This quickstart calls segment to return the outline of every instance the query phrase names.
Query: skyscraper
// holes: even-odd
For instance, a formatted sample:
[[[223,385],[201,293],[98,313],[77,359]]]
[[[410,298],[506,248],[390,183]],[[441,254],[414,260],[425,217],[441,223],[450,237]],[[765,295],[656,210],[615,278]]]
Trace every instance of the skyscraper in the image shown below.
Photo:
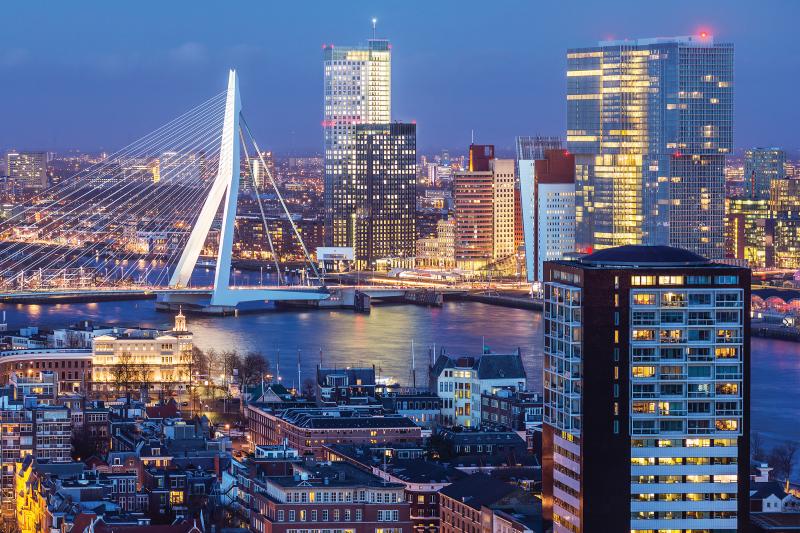
[[[542,156],[534,160],[523,159],[518,161],[525,243],[527,276],[530,282],[542,280],[544,261],[562,259],[575,252],[575,157],[562,149],[547,149]]]
[[[392,123],[388,124],[361,124],[356,126],[355,163],[352,197],[356,203],[352,224],[355,232],[355,261],[363,266],[374,266],[376,260],[388,257],[414,257],[416,250],[416,124]]]
[[[663,246],[623,246],[599,251],[577,260],[545,262],[544,347],[543,502],[546,518],[552,515],[554,532],[630,531],[634,532],[667,531],[746,532],[749,520],[750,270],[714,263],[686,250]]]
[[[769,200],[772,180],[784,179],[785,175],[784,165],[786,160],[785,153],[781,148],[752,148],[745,151],[744,179],[748,198],[754,200]]]
[[[324,107],[325,183],[326,241],[331,246],[355,246],[355,230],[353,224],[357,203],[357,196],[354,186],[356,135],[356,126],[360,124],[385,124],[391,121],[391,49],[387,39],[369,39],[367,47],[335,47],[331,45],[324,45]]]
[[[46,152],[20,152],[12,151],[7,153],[6,166],[8,175],[16,181],[18,185],[26,188],[37,189],[43,189],[48,186],[47,167],[47,156]]]
[[[544,159],[546,150],[557,150],[562,149],[562,142],[559,137],[551,136],[517,136],[515,140],[516,148],[516,160],[531,160]]]
[[[587,250],[639,243],[677,246],[707,257],[721,258],[723,254],[724,157],[732,150],[733,130],[733,45],[715,44],[712,36],[703,33],[697,36],[600,42],[597,47],[574,49],[567,52],[567,148],[576,155],[576,214],[578,226],[577,240],[580,248]]]
[[[478,269],[492,262],[507,258],[515,254],[515,221],[514,198],[515,174],[514,161],[509,159],[495,159],[493,145],[470,145],[468,170],[455,173],[453,195],[456,224],[455,235],[455,251],[456,261],[460,268]]]

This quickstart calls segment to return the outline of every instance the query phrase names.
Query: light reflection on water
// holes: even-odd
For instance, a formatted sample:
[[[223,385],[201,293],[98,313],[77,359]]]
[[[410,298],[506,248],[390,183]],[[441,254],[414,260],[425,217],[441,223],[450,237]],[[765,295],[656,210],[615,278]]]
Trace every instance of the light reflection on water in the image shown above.
[[[415,342],[418,386],[426,383],[430,349],[444,347],[450,355],[474,355],[480,353],[482,340],[493,352],[506,352],[521,349],[531,388],[541,390],[541,313],[469,302],[448,302],[441,309],[407,305],[374,306],[370,315],[358,314],[348,310],[324,311],[280,311],[223,318],[190,316],[189,325],[200,348],[235,349],[242,352],[258,349],[274,363],[280,351],[280,369],[284,384],[291,385],[297,381],[297,351],[300,350],[301,379],[312,376],[321,354],[324,366],[375,365],[383,375],[405,384],[410,383],[411,341]],[[752,339],[752,427],[770,441],[800,438],[800,343],[763,339]],[[47,305],[0,305],[0,310],[7,310],[10,329],[33,324],[49,329],[87,319],[102,323],[168,328],[173,320],[170,314],[155,312],[153,300],[137,301]]]

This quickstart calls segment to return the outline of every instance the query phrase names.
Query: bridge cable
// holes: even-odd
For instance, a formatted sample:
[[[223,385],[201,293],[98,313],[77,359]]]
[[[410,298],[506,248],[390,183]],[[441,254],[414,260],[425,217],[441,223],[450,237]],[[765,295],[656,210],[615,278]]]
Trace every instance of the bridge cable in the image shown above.
[[[268,225],[266,219],[261,199],[255,179],[255,175],[254,168],[249,155],[244,137],[242,128],[240,127],[238,132],[242,146],[243,147],[250,172],[250,176],[254,191],[256,196],[259,209],[265,234],[266,234],[269,246],[276,269],[277,277],[277,284],[281,286],[281,270],[275,250]]]

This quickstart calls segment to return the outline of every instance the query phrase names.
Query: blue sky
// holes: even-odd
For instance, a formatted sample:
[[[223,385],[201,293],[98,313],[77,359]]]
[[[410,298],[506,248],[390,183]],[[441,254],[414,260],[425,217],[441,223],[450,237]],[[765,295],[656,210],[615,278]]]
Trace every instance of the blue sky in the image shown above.
[[[238,68],[245,114],[261,146],[300,153],[321,150],[322,43],[356,44],[370,37],[370,17],[378,17],[378,33],[393,43],[393,115],[396,120],[417,120],[419,150],[466,148],[474,128],[476,141],[511,148],[515,134],[565,134],[565,50],[608,38],[684,35],[707,29],[719,40],[736,45],[736,146],[777,145],[800,150],[796,133],[800,110],[796,94],[800,81],[800,42],[797,38],[800,2],[791,0],[733,1],[557,1],[523,0],[287,1],[199,1],[167,0],[50,2],[29,0],[4,4],[0,54],[0,149],[112,149],[122,146],[224,89],[228,67]]]

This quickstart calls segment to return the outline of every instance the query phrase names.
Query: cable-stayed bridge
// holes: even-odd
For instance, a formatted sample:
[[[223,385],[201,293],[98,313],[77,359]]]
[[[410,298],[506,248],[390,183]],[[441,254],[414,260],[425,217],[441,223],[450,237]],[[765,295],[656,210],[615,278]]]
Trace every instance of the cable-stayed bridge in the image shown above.
[[[229,72],[228,89],[76,175],[44,191],[25,204],[17,206],[9,218],[0,223],[0,295],[33,296],[75,294],[119,294],[135,292],[156,292],[164,305],[188,305],[230,310],[249,302],[282,301],[321,301],[330,297],[278,187],[243,116],[236,72]],[[265,233],[278,274],[275,284],[243,287],[231,285],[231,261],[243,154],[248,165],[259,161],[302,250],[306,264],[308,284],[289,285],[282,277],[259,194],[255,194]],[[196,267],[201,254],[216,255],[213,279],[198,280]],[[208,237],[212,229],[219,234],[216,250],[208,251]],[[256,171],[251,167],[247,173],[251,180]]]

